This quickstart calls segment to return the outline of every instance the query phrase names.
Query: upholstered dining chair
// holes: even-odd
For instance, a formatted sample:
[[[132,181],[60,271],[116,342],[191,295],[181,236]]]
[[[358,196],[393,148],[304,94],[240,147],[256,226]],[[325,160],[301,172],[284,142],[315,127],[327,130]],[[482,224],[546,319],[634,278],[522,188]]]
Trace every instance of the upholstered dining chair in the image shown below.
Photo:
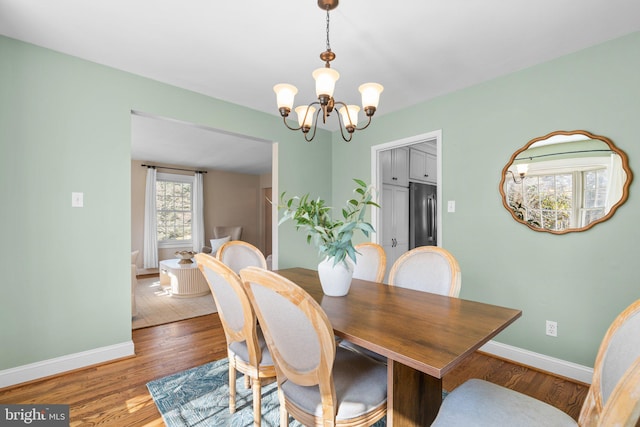
[[[239,273],[262,328],[276,368],[280,406],[280,427],[288,426],[289,414],[305,426],[369,426],[386,415],[387,380],[386,367],[352,351],[336,346],[332,327],[326,314],[316,301],[305,291],[293,282],[271,271],[248,266]]]
[[[234,272],[239,273],[242,268],[250,266],[254,266],[267,269],[267,263],[263,253],[255,246],[247,242],[237,240],[233,242],[233,240],[221,245],[215,257],[231,268]]]
[[[594,367],[592,382],[577,422],[563,412],[548,404],[518,392],[478,379],[471,379],[456,388],[444,399],[438,415],[432,426],[436,427],[511,426],[563,426],[598,427],[621,426],[632,427],[638,425],[640,414],[640,299],[632,304],[619,315],[610,326],[599,348]]]
[[[414,248],[400,256],[393,265],[389,274],[389,285],[396,286],[458,298],[461,285],[461,274],[459,264],[453,255],[445,249],[434,246],[424,246]]]
[[[386,254],[382,246],[375,243],[369,242],[356,245],[356,263],[354,269],[353,278],[376,282],[382,282],[386,271]],[[349,341],[335,337],[340,346],[360,353],[382,363],[386,363],[387,359],[383,356]]]
[[[245,385],[253,388],[253,395],[254,425],[260,425],[261,419],[261,392],[262,384],[275,379],[276,374],[274,364],[250,303],[239,276],[223,263],[211,255],[199,253],[195,257],[199,268],[205,277],[207,281],[216,304],[227,342],[229,366],[229,408],[231,413],[235,413],[236,405],[236,370],[245,375]]]
[[[386,267],[386,255],[382,245],[371,242],[355,245],[356,255],[356,263],[354,269],[353,278],[377,282],[381,282],[384,278]]]

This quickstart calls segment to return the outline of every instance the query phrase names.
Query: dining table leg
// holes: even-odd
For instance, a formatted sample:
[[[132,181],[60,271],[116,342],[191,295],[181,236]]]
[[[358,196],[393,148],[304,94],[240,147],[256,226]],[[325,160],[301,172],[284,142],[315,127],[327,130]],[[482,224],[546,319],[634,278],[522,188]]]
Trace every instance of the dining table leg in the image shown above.
[[[388,374],[387,427],[423,427],[431,425],[437,414],[442,402],[442,379],[436,378],[398,362],[388,359]]]

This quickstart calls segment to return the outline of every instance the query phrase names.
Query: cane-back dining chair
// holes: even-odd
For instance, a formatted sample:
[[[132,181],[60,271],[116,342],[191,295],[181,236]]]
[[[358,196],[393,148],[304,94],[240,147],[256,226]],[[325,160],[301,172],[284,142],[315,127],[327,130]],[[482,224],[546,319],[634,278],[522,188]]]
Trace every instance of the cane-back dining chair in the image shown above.
[[[461,274],[459,264],[453,255],[445,249],[434,246],[423,246],[412,249],[400,256],[393,265],[389,274],[389,285],[396,286],[458,298],[461,285]]]
[[[266,259],[263,254],[258,248],[251,244],[240,240],[232,240],[222,245],[219,249],[216,255],[217,258],[232,269],[237,275],[241,269],[250,266],[254,266],[266,269],[267,265]]]
[[[384,278],[386,267],[386,255],[383,247],[378,244],[371,242],[359,244],[354,247],[356,251],[356,264],[354,268],[353,277],[359,279],[376,282],[381,282]]]
[[[219,260],[208,254],[199,253],[195,257],[199,268],[207,280],[217,308],[226,338],[229,364],[229,404],[230,412],[234,414],[236,407],[235,401],[236,395],[236,370],[245,375],[245,386],[250,386],[253,390],[254,425],[260,425],[261,415],[261,389],[263,384],[274,380],[276,375],[274,364],[250,303],[239,276]]]
[[[253,267],[242,269],[240,275],[262,328],[276,368],[280,406],[280,427],[288,426],[289,414],[305,426],[369,426],[386,415],[387,381],[386,367],[352,351],[336,346],[332,326],[324,310],[307,292],[291,281],[273,272]]]
[[[433,427],[516,426],[522,427],[537,426],[541,427],[554,426],[609,427],[613,426],[632,427],[638,425],[640,414],[640,299],[621,313],[610,326],[599,348],[595,363],[592,382],[582,408],[577,422],[565,413],[548,404],[518,392],[478,379],[470,379],[452,391],[444,400]]]

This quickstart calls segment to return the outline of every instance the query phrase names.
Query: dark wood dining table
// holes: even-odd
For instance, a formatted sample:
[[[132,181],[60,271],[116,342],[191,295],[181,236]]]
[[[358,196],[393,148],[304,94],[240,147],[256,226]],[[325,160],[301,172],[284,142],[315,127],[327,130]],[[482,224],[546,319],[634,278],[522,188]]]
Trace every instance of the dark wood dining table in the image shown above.
[[[387,425],[391,427],[420,426],[429,426],[435,418],[442,402],[442,378],[470,354],[494,337],[522,315],[520,310],[407,289],[353,278],[349,293],[342,297],[332,297],[324,295],[316,271],[302,268],[291,268],[275,271],[305,289],[323,308],[332,324],[335,335],[387,357],[388,375]]]

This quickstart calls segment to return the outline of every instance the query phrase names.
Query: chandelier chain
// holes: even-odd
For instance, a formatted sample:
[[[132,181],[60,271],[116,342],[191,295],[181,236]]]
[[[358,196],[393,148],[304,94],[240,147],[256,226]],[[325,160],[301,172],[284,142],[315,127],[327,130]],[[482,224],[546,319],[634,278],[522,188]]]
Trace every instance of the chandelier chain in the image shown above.
[[[326,11],[326,47],[327,51],[331,51],[329,36],[329,30],[330,20],[329,11],[329,7],[327,4]]]

